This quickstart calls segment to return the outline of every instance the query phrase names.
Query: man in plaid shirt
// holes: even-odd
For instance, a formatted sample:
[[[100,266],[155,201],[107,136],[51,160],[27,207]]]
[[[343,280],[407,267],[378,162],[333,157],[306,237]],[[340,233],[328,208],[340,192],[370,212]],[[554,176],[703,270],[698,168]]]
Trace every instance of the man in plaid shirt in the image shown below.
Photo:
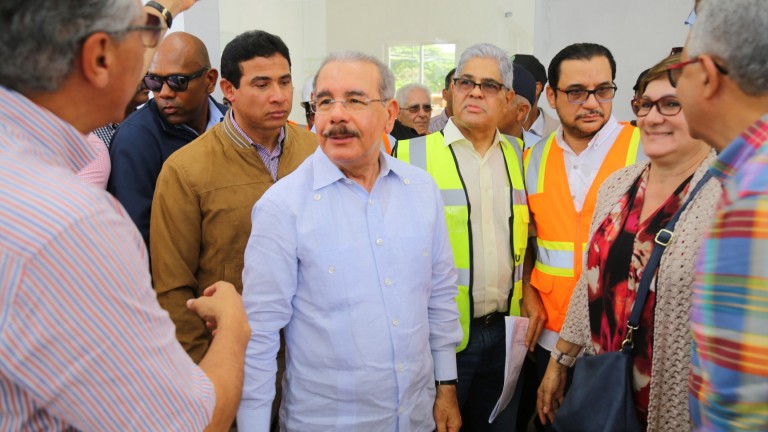
[[[692,298],[693,365],[689,388],[691,411],[695,428],[702,430],[768,430],[768,63],[765,56],[768,51],[768,3],[763,0],[701,0],[698,5],[696,18],[680,63],[669,67],[670,81],[675,85],[693,136],[705,140],[721,153],[710,170],[723,182],[724,190],[713,225],[704,241],[697,264],[697,275]]]

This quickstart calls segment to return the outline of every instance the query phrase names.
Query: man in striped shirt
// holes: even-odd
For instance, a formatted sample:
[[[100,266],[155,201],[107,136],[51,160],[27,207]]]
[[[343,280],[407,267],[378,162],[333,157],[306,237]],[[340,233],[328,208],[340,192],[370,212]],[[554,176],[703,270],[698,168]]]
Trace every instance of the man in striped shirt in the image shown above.
[[[173,324],[157,302],[150,283],[146,251],[140,234],[122,207],[107,192],[93,187],[74,175],[97,155],[95,149],[87,144],[84,133],[111,121],[119,121],[146,66],[140,59],[155,46],[175,15],[192,5],[193,0],[150,2],[142,8],[140,0],[83,0],[76,2],[37,0],[6,0],[0,4],[0,104],[0,431],[53,430],[177,430],[228,429],[240,398],[245,348],[250,332],[240,298],[230,284],[218,283],[207,289],[206,296],[188,303],[217,333],[205,359],[197,367],[176,342]]]
[[[713,225],[704,241],[697,265],[692,308],[693,349],[691,378],[689,387],[691,412],[696,430],[768,430],[768,64],[764,58],[768,48],[768,4],[763,0],[702,0],[697,9],[697,16],[679,64],[670,66],[670,82],[675,86],[693,136],[705,140],[720,152],[719,158],[710,169],[723,182],[724,190]]]

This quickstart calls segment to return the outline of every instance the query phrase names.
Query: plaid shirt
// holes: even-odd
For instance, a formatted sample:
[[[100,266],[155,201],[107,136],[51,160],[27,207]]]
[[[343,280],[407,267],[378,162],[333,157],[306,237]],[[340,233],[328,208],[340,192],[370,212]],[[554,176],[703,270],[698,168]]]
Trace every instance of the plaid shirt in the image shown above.
[[[696,267],[696,280],[693,291],[692,318],[693,344],[691,380],[689,384],[691,413],[695,427],[704,430],[768,430],[768,113],[729,145],[710,169],[723,182],[724,190],[712,228],[705,238]]]

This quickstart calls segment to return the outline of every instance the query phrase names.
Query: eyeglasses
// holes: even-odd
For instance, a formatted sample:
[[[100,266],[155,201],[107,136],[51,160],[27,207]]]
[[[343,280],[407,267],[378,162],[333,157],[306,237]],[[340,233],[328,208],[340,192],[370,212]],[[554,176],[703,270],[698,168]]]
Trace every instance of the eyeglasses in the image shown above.
[[[388,100],[386,99],[364,99],[357,97],[346,97],[348,98],[336,100],[328,98],[321,98],[316,100],[314,105],[310,105],[314,112],[320,114],[328,114],[333,108],[334,104],[340,103],[346,110],[356,112],[365,110],[372,102],[381,102],[382,104]]]
[[[429,104],[425,104],[419,105],[420,104],[415,104],[408,107],[404,107],[399,109],[402,111],[407,111],[413,114],[414,114],[418,113],[420,109],[427,113],[431,113],[433,107]]]
[[[675,47],[671,48],[670,56],[682,53],[683,49],[683,47]]]
[[[105,32],[110,35],[118,35],[125,34],[136,31],[140,32],[140,37],[143,45],[147,48],[152,48],[156,47],[165,28],[160,22],[160,18],[158,16],[151,14],[147,14],[145,25],[135,26],[130,26],[122,30]]]
[[[205,67],[188,75],[177,74],[165,76],[148,73],[143,80],[148,89],[154,92],[161,92],[164,82],[173,92],[182,92],[187,90],[190,81],[200,77],[206,73],[211,68]]]
[[[497,95],[505,86],[503,84],[490,80],[478,83],[466,78],[454,78],[453,82],[456,89],[461,93],[468,93],[474,90],[475,87],[479,87],[482,93],[487,97],[492,97]]]
[[[664,116],[674,116],[681,112],[682,108],[676,96],[665,96],[655,101],[645,98],[636,98],[631,101],[631,106],[633,111],[637,117],[644,117],[648,115],[653,107],[655,106],[658,113]]]
[[[671,65],[667,67],[668,78],[671,86],[676,87],[685,66],[696,63],[701,61],[701,57],[695,57],[685,61],[684,61]],[[728,70],[723,67],[716,62],[713,62],[716,68],[721,74],[726,75],[728,74]]]
[[[610,102],[614,97],[618,86],[612,85],[614,86],[601,87],[593,90],[581,89],[576,89],[564,90],[556,87],[556,90],[566,94],[567,101],[572,104],[585,104],[590,95],[594,95],[597,102]]]

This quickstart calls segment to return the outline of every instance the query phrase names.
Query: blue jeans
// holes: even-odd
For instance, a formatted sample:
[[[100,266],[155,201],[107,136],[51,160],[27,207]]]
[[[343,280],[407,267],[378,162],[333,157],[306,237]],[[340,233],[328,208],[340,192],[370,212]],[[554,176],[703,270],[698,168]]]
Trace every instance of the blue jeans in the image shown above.
[[[488,424],[488,419],[503,389],[506,350],[504,319],[489,326],[471,325],[469,342],[466,348],[457,354],[458,381],[457,394],[463,424],[462,431],[481,432],[514,431],[522,387],[519,380],[513,397],[505,409],[500,413],[492,424]]]

